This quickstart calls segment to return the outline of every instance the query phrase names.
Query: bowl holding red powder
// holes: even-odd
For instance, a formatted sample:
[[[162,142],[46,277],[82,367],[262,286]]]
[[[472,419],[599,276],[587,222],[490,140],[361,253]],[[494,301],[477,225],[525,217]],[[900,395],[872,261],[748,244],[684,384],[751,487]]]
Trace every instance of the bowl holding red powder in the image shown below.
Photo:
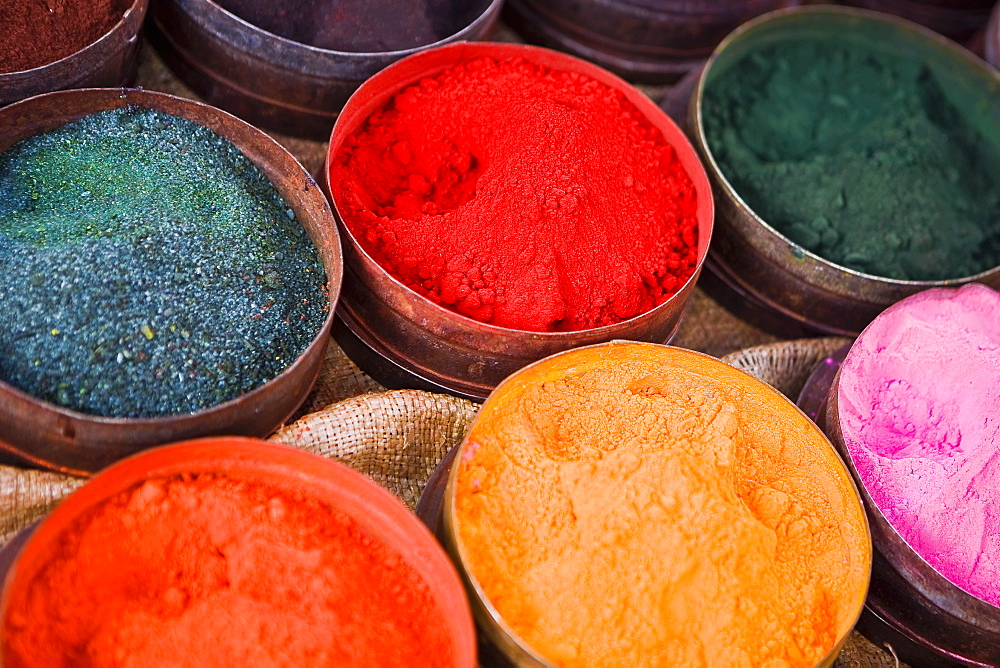
[[[2,665],[247,665],[262,666],[391,665],[474,666],[475,640],[469,608],[458,575],[430,533],[393,495],[348,468],[308,453],[249,439],[229,438],[186,442],[149,451],[108,468],[61,504],[34,532],[7,575],[3,593]]]
[[[65,89],[123,85],[132,79],[136,71],[141,31],[149,0],[49,0],[0,3],[0,24],[3,28],[5,47],[0,50],[0,107],[42,93]]]
[[[325,175],[345,241],[346,282],[339,322],[342,344],[365,367],[390,382],[415,383],[481,399],[504,377],[532,361],[570,347],[620,338],[662,342],[671,337],[699,273],[711,237],[713,205],[705,170],[681,130],[642,93],[600,67],[561,53],[523,45],[479,43],[444,46],[409,57],[373,77],[349,100],[332,134]]]

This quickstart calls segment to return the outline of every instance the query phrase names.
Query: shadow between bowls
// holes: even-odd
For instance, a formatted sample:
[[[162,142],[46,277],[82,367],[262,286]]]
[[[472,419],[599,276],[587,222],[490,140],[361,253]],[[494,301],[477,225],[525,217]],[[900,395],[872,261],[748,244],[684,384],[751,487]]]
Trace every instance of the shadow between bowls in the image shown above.
[[[523,366],[566,349],[620,339],[661,343],[668,342],[678,327],[688,298],[699,276],[712,237],[714,209],[709,182],[699,158],[680,128],[644,94],[609,72],[593,64],[559,52],[528,45],[482,42],[453,44],[423,51],[397,62],[365,82],[349,100],[334,127],[324,169],[323,185],[332,203],[344,245],[345,281],[335,332],[344,349],[361,368],[391,388],[413,387],[446,392],[474,400],[484,400],[498,383]],[[497,58],[520,58],[558,70],[578,72],[620,91],[674,147],[697,192],[698,260],[694,273],[672,298],[647,312],[617,324],[575,332],[530,332],[503,328],[473,320],[431,302],[392,277],[360,246],[337,207],[338,193],[332,191],[329,181],[330,163],[345,139],[399,90],[448,68],[483,56]]]
[[[134,0],[117,23],[106,33],[84,48],[55,62],[28,70],[0,73],[0,107],[34,96],[58,90],[125,85],[134,77],[138,63],[138,53],[141,42],[140,32],[146,15],[149,0]]]
[[[859,9],[833,6],[811,6],[776,11],[742,25],[719,44],[699,77],[688,106],[687,127],[707,169],[716,199],[716,233],[705,266],[712,275],[713,296],[733,311],[771,331],[785,335],[829,334],[853,337],[887,307],[905,297],[932,287],[954,287],[975,281],[1000,289],[1000,266],[970,276],[938,281],[909,281],[874,276],[836,265],[791,241],[757,215],[733,187],[714,158],[704,130],[702,101],[707,82],[752,50],[784,39],[828,35],[835,30],[845,42],[879,47],[890,30],[903,47],[921,53],[929,65],[947,81],[956,98],[975,115],[975,122],[989,133],[996,134],[995,113],[1000,113],[1000,74],[965,49],[937,33],[904,19]],[[668,97],[664,104],[675,109],[676,101]]]
[[[411,512],[392,494],[349,467],[328,459],[286,446],[247,438],[225,437],[198,439],[162,446],[127,458],[106,469],[73,493],[43,520],[21,532],[0,550],[0,576],[3,588],[0,604],[0,651],[7,652],[3,632],[13,590],[31,582],[64,533],[97,505],[150,479],[178,477],[197,473],[212,473],[269,484],[294,494],[317,499],[331,508],[349,515],[371,538],[389,547],[417,572],[436,601],[453,643],[456,666],[475,666],[476,641],[471,611],[458,573],[441,546]]]
[[[119,459],[153,445],[215,434],[266,436],[292,415],[314,384],[321,366],[342,281],[342,252],[329,205],[317,184],[296,159],[266,134],[231,115],[208,105],[165,94],[134,89],[83,89],[46,94],[0,109],[0,153],[21,139],[56,128],[90,114],[128,105],[150,108],[192,120],[212,130],[239,148],[269,179],[315,244],[327,274],[329,309],[323,324],[305,351],[285,371],[247,394],[204,410],[154,418],[112,418],[83,414],[43,401],[0,380],[0,450],[33,465],[79,475],[95,472]]]
[[[891,650],[897,658],[913,666],[1000,666],[1000,609],[976,598],[950,583],[909,547],[878,510],[864,486],[844,443],[837,415],[836,389],[841,366],[850,348],[845,345],[817,364],[798,397],[797,405],[825,431],[843,459],[859,490],[872,532],[874,551],[871,583],[863,612],[857,626],[858,630],[875,644]]]
[[[353,92],[368,78],[399,59],[429,47],[457,41],[482,39],[494,28],[503,0],[473,0],[472,5],[482,5],[482,10],[469,24],[450,36],[428,45],[404,50],[372,53],[354,53],[318,48],[273,34],[232,14],[211,0],[157,0],[151,10],[150,38],[165,61],[180,78],[207,101],[257,125],[295,136],[326,140],[339,112]]]

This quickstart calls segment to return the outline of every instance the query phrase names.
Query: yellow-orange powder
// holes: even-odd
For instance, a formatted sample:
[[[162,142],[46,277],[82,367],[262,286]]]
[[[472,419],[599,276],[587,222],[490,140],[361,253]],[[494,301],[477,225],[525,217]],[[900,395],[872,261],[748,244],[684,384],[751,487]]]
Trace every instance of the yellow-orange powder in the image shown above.
[[[581,349],[551,358],[508,379],[487,401],[467,437],[452,484],[452,508],[457,545],[465,565],[505,621],[533,650],[559,666],[611,665],[812,666],[822,659],[853,625],[866,593],[872,551],[863,511],[845,467],[820,431],[777,391],[716,360],[693,352],[647,344],[618,343]]]

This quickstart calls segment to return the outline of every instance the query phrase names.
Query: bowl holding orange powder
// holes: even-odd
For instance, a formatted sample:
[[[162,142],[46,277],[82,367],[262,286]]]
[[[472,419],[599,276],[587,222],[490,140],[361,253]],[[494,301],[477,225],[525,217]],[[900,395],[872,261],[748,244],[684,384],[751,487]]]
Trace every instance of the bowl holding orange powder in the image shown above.
[[[349,99],[332,133],[325,174],[345,247],[346,280],[334,332],[351,357],[384,384],[445,391],[481,400],[507,375],[530,363],[561,350],[620,338],[664,343],[675,331],[704,261],[712,231],[713,203],[704,167],[683,132],[645,94],[598,66],[562,53],[520,44],[464,43],[430,49],[400,61],[371,78]]]
[[[871,540],[859,494],[842,460],[820,430],[783,395],[752,377],[704,354],[655,344],[614,342],[560,353],[525,368],[502,383],[487,400],[458,451],[444,494],[444,532],[447,544],[464,577],[478,623],[491,644],[516,665],[569,666],[665,666],[831,665],[862,609],[871,570]]]
[[[469,606],[456,571],[429,532],[392,494],[343,466],[311,454],[248,438],[202,439],[154,449],[112,465],[63,502],[31,535],[5,579],[2,604],[2,665],[86,666],[218,665],[299,666],[386,665],[472,666],[475,662],[475,638]]]

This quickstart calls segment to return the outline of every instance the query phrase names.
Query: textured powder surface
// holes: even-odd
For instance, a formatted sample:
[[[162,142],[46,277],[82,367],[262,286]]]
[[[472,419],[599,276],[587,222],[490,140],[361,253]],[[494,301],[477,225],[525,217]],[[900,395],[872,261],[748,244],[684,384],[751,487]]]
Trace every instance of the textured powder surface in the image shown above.
[[[230,142],[190,120],[136,106],[92,115],[18,143],[0,155],[0,333],[0,379],[38,398],[84,413],[115,417],[152,417],[200,410],[230,400],[254,389],[287,369],[315,338],[327,315],[326,274],[314,245],[266,176]]]
[[[0,32],[3,45],[0,49],[0,73],[6,73],[27,70],[43,66],[68,56],[87,46],[109,31],[120,21],[131,4],[131,0],[4,0],[0,5]]]
[[[976,283],[956,290],[928,290],[903,300],[879,316],[864,332],[852,348],[841,371],[837,398],[841,427],[848,450],[863,483],[880,511],[912,548],[954,584],[984,600],[1000,607],[1000,507],[996,504],[1000,485],[1000,293]]]
[[[467,566],[505,621],[535,650],[559,666],[814,666],[852,626],[867,587],[870,547],[862,509],[845,468],[821,433],[774,390],[719,362],[681,350],[637,344],[616,344],[570,353],[535,366],[505,384],[487,401],[471,430],[460,461],[453,500],[458,538]]]
[[[480,58],[452,67],[403,90],[344,141],[331,164],[330,184],[334,199],[349,228],[367,252],[394,277],[430,300],[476,320],[511,329],[538,331],[573,331],[616,323],[650,310],[674,294],[693,273],[697,259],[696,195],[692,182],[664,137],[620,92],[581,74],[548,69],[519,59],[499,60]]]
[[[104,502],[78,521],[31,584],[20,589],[23,600],[12,600],[5,631],[8,646],[25,665],[64,666],[342,666],[353,665],[416,666],[449,665],[452,649],[433,596],[418,574],[393,550],[369,537],[351,518],[320,503],[265,484],[203,474],[192,478],[152,480]]]
[[[995,131],[987,136],[976,130],[943,90],[951,84],[911,54],[895,55],[827,40],[787,40],[755,50],[705,85],[704,123],[707,140],[722,171],[742,199],[770,225],[796,243],[834,263],[869,274],[904,280],[940,280],[968,276],[1000,265],[1000,137]]]

